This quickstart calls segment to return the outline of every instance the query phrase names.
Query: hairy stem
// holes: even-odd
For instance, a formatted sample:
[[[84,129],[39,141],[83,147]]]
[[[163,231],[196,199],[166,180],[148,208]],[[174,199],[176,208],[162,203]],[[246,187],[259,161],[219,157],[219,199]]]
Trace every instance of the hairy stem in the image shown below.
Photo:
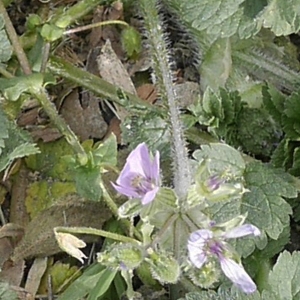
[[[185,141],[177,103],[177,96],[174,87],[173,73],[167,46],[167,39],[162,28],[162,22],[158,13],[157,4],[155,0],[141,0],[140,4],[150,48],[150,52],[153,58],[153,68],[156,84],[159,90],[160,96],[167,107],[168,107],[169,117],[173,142],[173,147],[174,187],[175,191],[180,200],[180,203],[186,199],[187,191],[191,183],[191,174],[190,174],[187,150],[185,146]]]
[[[100,236],[118,241],[122,242],[127,243],[139,244],[140,242],[132,238],[114,233],[102,230],[89,227],[56,227],[53,229],[57,232],[61,233],[80,234],[89,234],[93,235]]]

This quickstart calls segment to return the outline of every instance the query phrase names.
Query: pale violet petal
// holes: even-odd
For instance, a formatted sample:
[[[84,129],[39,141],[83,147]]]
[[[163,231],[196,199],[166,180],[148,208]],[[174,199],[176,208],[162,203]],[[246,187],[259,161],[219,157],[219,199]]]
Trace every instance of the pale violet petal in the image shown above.
[[[212,231],[207,229],[199,229],[201,230],[194,231],[194,232],[190,234],[189,238],[188,243],[192,243],[196,244],[201,247],[202,246],[204,246],[207,242],[208,240],[212,239],[213,235]]]
[[[234,228],[227,232],[222,236],[225,238],[236,238],[245,236],[250,235],[259,236],[261,233],[259,229],[255,226],[250,224],[245,224]]]
[[[140,196],[136,191],[135,189],[129,187],[125,187],[117,185],[111,182],[111,183],[113,186],[119,193],[128,197],[133,197],[140,198]]]
[[[150,191],[145,194],[141,201],[142,205],[145,205],[153,201],[159,189],[159,187],[155,187],[154,189]]]
[[[143,162],[142,153],[144,153],[145,149],[145,146],[147,150],[147,145],[146,147],[145,143],[141,143],[131,152],[127,158],[126,163],[123,170],[126,169],[126,170],[130,170],[139,174],[143,176],[144,177],[146,177],[143,166]]]
[[[158,183],[160,175],[160,154],[157,150],[156,153],[151,165],[151,178],[156,180],[154,181],[157,183]]]
[[[233,283],[236,286],[240,289],[245,293],[249,294],[255,292],[257,288],[255,284],[250,277],[246,272],[243,267],[243,266],[230,259],[224,258],[226,257],[222,257],[218,260],[220,261],[221,268],[224,273]]]
[[[203,251],[197,247],[196,247],[193,245],[188,245],[188,255],[189,259],[193,265],[197,268],[200,268],[204,265],[207,260],[207,254]]]
[[[145,143],[141,143],[143,144],[140,144],[140,155],[141,159],[140,163],[146,178],[148,179],[152,179],[151,169],[152,167],[152,160],[150,155],[149,150],[146,144]]]

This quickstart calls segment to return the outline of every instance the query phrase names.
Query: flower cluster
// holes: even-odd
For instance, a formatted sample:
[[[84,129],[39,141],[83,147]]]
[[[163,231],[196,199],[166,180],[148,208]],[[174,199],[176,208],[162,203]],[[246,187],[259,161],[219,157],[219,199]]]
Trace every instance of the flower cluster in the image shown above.
[[[215,262],[219,262],[223,273],[239,288],[246,293],[252,293],[256,290],[256,286],[239,261],[234,257],[234,253],[226,242],[226,239],[236,238],[251,235],[257,236],[261,234],[258,228],[249,224],[242,225],[245,219],[243,215],[226,223],[217,225],[211,221],[207,227],[198,230],[190,234],[187,245],[189,259],[194,267],[193,270],[197,270],[211,266],[215,266]],[[158,150],[153,158],[144,142],[135,148],[128,157],[126,163],[117,180],[116,184],[112,183],[115,189],[120,193],[130,198],[128,207],[131,209],[131,205],[137,204],[144,206],[152,202],[157,196],[160,186],[160,173],[159,154]],[[216,175],[212,175],[197,181],[195,191],[199,196],[209,200],[219,200],[234,196],[238,194],[240,195],[246,191],[242,185],[238,185],[227,184],[224,179]],[[202,163],[199,174],[204,174],[205,167]],[[122,207],[128,209],[125,203]],[[132,200],[136,201],[131,203]]]

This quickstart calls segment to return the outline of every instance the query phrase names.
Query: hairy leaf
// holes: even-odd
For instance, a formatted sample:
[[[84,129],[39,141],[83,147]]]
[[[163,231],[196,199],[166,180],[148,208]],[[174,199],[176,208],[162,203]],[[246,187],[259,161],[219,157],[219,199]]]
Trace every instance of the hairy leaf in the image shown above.
[[[284,110],[282,118],[283,128],[288,138],[298,141],[300,140],[300,94],[298,91],[297,93],[293,93],[291,96],[286,99],[285,104]]]
[[[300,278],[300,252],[294,252],[291,254],[285,250],[278,258],[277,262],[273,268],[269,276],[269,280],[270,289],[276,293],[280,299],[295,300],[300,299],[300,288],[299,284]]]
[[[220,174],[226,170],[234,176],[240,176],[244,173],[245,164],[240,152],[229,146],[225,144],[220,144],[217,143],[208,145],[203,145],[201,150],[196,150],[193,155],[199,162],[202,159],[209,159],[209,166],[212,173]]]
[[[247,165],[244,176],[246,181],[246,186],[251,192],[243,194],[242,213],[248,213],[248,221],[267,233],[270,238],[277,239],[285,228],[289,223],[289,216],[292,212],[290,205],[282,197],[292,198],[297,196],[297,191],[293,184],[291,176],[283,171],[269,167],[258,162],[254,162]]]
[[[0,132],[0,171],[1,171],[8,167],[14,160],[14,159],[34,154],[39,153],[39,149],[31,142],[31,138],[27,132],[17,127],[15,123],[7,119],[3,113],[0,107],[0,121],[3,121]],[[1,147],[3,148],[1,152]]]
[[[3,27],[4,27],[4,22],[2,17],[0,14],[0,46],[1,44],[0,51],[0,63],[2,62],[6,62],[11,58],[12,52],[12,47],[8,38],[6,32]]]
[[[300,2],[297,0],[290,0],[286,1],[276,0],[269,0],[268,5],[265,9],[261,17],[263,21],[263,26],[267,28],[271,28],[271,29],[277,36],[284,35],[288,35],[295,32],[299,31],[300,27]]]

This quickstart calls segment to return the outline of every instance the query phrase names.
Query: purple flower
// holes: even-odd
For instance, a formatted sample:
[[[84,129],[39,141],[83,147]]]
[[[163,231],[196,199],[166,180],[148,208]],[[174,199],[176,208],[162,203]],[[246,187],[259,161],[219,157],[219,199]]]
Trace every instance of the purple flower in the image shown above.
[[[159,157],[159,152],[157,151],[154,158],[151,157],[148,149],[145,143],[141,143],[131,152],[126,161],[126,163],[117,180],[115,185],[113,182],[112,184],[118,192],[131,198],[136,198],[141,199],[141,203],[145,205],[153,201],[159,189],[159,174],[160,170]]]
[[[222,234],[214,234],[214,232],[208,229],[203,229],[192,232],[189,238],[187,247],[190,261],[196,268],[200,268],[210,259],[217,258],[224,273],[237,287],[247,294],[252,293],[256,290],[256,286],[241,264],[238,263],[232,259],[227,257],[229,252],[225,239],[234,238],[250,235],[259,236],[260,232],[258,228],[250,224],[246,224],[234,228]]]

